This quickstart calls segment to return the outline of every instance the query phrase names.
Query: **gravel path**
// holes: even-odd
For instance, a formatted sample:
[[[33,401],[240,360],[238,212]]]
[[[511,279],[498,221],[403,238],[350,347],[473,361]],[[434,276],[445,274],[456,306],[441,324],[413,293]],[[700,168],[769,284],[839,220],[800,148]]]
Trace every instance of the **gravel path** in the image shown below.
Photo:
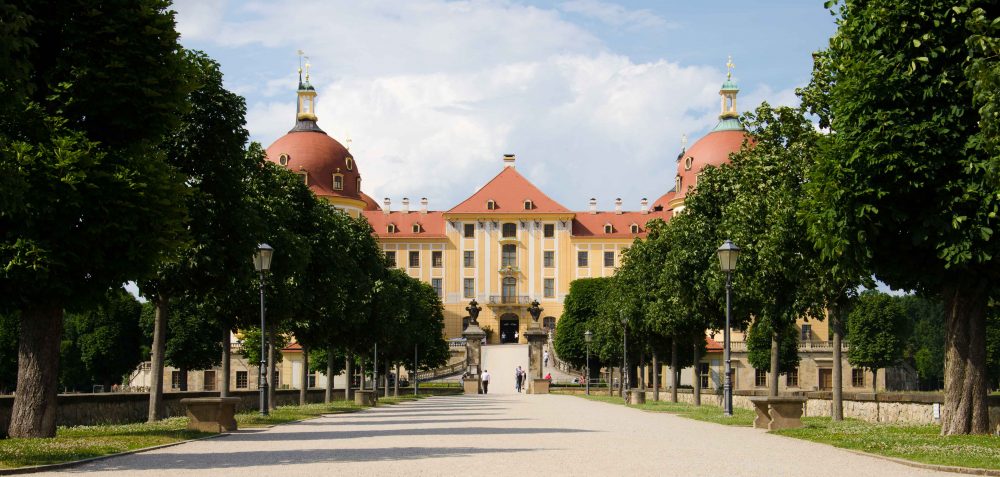
[[[275,476],[366,475],[391,476],[414,475],[526,475],[785,476],[877,476],[881,477],[943,475],[838,450],[828,446],[771,435],[758,430],[723,426],[561,395],[516,395],[435,397],[419,401],[258,430],[241,431],[231,435],[98,462],[64,471],[98,475],[179,477],[197,475]]]

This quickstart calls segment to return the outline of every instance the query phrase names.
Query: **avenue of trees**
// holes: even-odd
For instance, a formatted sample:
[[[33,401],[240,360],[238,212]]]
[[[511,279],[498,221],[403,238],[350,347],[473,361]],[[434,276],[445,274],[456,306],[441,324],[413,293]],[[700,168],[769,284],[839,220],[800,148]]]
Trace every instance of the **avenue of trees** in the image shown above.
[[[230,331],[259,329],[259,278],[250,262],[259,242],[276,248],[271,271],[265,275],[271,367],[275,358],[274,342],[291,334],[308,350],[323,350],[328,357],[368,354],[377,343],[393,365],[412,362],[413,348],[421,350],[423,366],[435,366],[446,359],[441,302],[430,287],[387,268],[368,222],[342,214],[314,196],[296,175],[266,161],[262,147],[247,141],[244,98],[225,90],[219,65],[204,54],[181,48],[168,1],[59,2],[14,0],[0,7],[0,247],[0,378],[5,391],[17,390],[8,435],[15,437],[52,437],[55,432],[56,395],[60,389],[87,390],[94,384],[117,385],[148,354],[153,369],[149,420],[163,418],[162,386],[165,363],[184,371],[228,363]],[[145,305],[120,288],[128,281],[137,282]],[[228,380],[223,380],[222,394],[229,393]]]
[[[987,389],[997,386],[997,309],[1000,244],[995,235],[998,226],[1000,145],[997,85],[1000,74],[1000,23],[983,2],[844,1],[827,2],[837,16],[838,30],[827,49],[816,53],[812,82],[800,91],[801,108],[773,108],[765,103],[742,118],[749,138],[727,165],[702,171],[695,191],[688,193],[684,211],[666,223],[649,223],[649,238],[631,246],[614,278],[585,285],[574,282],[557,336],[557,351],[571,363],[580,364],[583,328],[594,331],[597,359],[606,364],[621,363],[621,316],[629,321],[631,363],[645,362],[643,356],[663,356],[663,348],[723,327],[725,276],[720,270],[714,250],[728,238],[743,249],[734,274],[734,328],[748,331],[749,358],[753,367],[770,369],[770,394],[777,394],[777,376],[797,365],[797,334],[790,331],[797,319],[829,320],[835,346],[833,417],[842,419],[840,341],[845,335],[858,345],[850,361],[874,370],[910,358],[923,381],[945,384],[942,434],[988,433]],[[859,290],[873,287],[876,278],[894,288],[913,291],[921,298],[896,299],[875,295],[858,298]],[[607,305],[570,306],[584,301],[574,291],[594,288]],[[684,353],[697,359],[698,345]]]

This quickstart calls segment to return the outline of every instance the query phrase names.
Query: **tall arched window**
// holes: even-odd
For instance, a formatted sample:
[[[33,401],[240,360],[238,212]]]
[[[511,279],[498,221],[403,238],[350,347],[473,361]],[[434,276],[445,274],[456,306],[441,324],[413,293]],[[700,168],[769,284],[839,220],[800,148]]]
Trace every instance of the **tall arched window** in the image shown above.
[[[502,303],[512,303],[516,302],[517,288],[517,283],[516,278],[512,277],[505,277],[502,282]]]

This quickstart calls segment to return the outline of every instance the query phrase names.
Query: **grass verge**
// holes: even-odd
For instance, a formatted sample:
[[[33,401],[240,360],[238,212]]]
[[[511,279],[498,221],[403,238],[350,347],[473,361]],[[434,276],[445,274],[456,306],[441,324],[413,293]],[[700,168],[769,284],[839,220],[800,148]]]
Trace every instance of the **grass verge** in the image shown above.
[[[870,423],[851,419],[835,422],[828,417],[803,418],[804,428],[775,431],[772,433],[831,445],[842,448],[929,464],[1000,470],[1000,438],[988,435],[940,436],[940,426],[934,425],[908,426]]]
[[[875,424],[852,419],[836,422],[827,417],[805,417],[803,428],[771,431],[776,434],[888,457],[899,458],[919,463],[982,469],[1000,470],[1000,438],[988,435],[941,436],[939,425],[901,425]],[[646,404],[630,407],[657,412],[666,412],[698,420],[728,425],[751,426],[755,414],[747,409],[735,408],[733,418],[724,418],[719,407],[709,404],[697,407],[687,403],[647,402]],[[619,397],[576,395],[587,399],[621,405],[624,401]]]
[[[182,441],[212,435],[207,433],[184,430],[188,419],[182,417],[168,419],[154,423],[68,427],[60,427],[55,438],[47,439],[12,438],[0,440],[0,468],[10,468],[60,463],[96,457]]]

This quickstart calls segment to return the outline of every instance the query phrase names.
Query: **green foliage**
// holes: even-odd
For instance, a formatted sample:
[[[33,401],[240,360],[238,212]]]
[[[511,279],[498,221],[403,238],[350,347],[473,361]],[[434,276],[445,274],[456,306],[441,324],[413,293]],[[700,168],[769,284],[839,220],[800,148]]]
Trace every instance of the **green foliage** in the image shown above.
[[[584,334],[589,328],[595,335],[590,348],[593,368],[599,368],[598,360],[605,363],[613,362],[615,351],[620,358],[621,335],[619,330],[617,338],[611,333],[600,333],[597,324],[598,316],[612,282],[609,278],[576,279],[570,283],[570,289],[564,301],[564,310],[555,333],[554,341],[555,351],[561,360],[577,367],[583,367],[586,363],[586,346]]]
[[[108,291],[105,301],[91,310],[66,314],[61,347],[60,383],[63,390],[90,392],[93,385],[103,385],[108,392],[113,384],[121,384],[123,379],[141,362],[142,356],[141,352],[142,332],[140,325],[141,305],[132,295],[123,289],[117,288]]]
[[[848,360],[853,366],[866,368],[874,372],[881,368],[885,368],[898,364],[902,359],[906,343],[908,327],[906,311],[902,305],[891,296],[877,292],[866,292],[860,296],[854,308],[848,316],[848,338],[850,342],[848,353]]]
[[[259,363],[261,360],[261,338],[260,327],[248,328],[242,330],[243,334],[242,348],[244,357],[248,363]],[[282,334],[276,334],[272,342],[276,351],[279,351],[289,344],[289,336]],[[275,363],[279,363],[283,360],[280,352],[275,352]]]
[[[753,323],[750,327],[746,336],[746,343],[748,354],[748,360],[754,368],[759,369],[770,370],[772,338],[772,330],[766,321],[761,320]],[[784,374],[795,369],[799,366],[800,358],[798,354],[798,329],[792,325],[784,328],[779,339],[778,347],[778,364],[779,374]]]
[[[943,388],[944,370],[945,314],[942,301],[938,300],[919,297],[911,295],[895,298],[905,309],[907,323],[912,330],[909,337],[906,350],[904,354],[906,358],[912,361],[918,374],[921,389],[930,390],[937,390]]]

